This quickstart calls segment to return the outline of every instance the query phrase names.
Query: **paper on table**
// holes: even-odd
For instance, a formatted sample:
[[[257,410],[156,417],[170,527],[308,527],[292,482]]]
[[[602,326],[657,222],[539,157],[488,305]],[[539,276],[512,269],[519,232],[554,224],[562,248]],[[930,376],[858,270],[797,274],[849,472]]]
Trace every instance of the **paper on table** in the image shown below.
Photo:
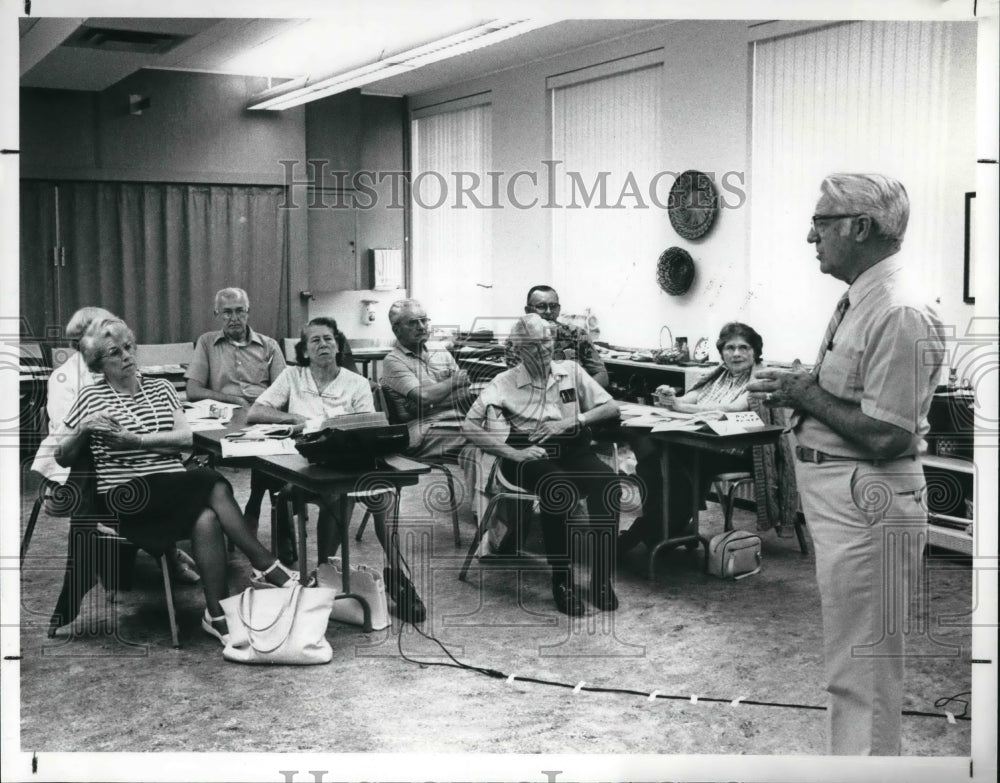
[[[186,403],[184,410],[185,418],[192,423],[201,420],[214,420],[221,427],[232,418],[233,411],[242,406],[206,399],[193,402]],[[221,415],[213,415],[213,408],[216,413]]]
[[[682,430],[691,431],[712,431],[719,435],[744,434],[764,426],[763,422],[754,412],[733,412],[729,413],[715,412],[707,412],[684,420],[671,420],[662,422],[653,426],[651,432],[658,432]]]
[[[221,444],[223,458],[282,455],[291,454],[298,454],[294,442],[291,438],[279,439],[268,438],[263,440],[238,441],[222,440]]]
[[[220,419],[189,419],[189,426],[192,431],[204,431],[209,430],[224,429],[226,425]]]

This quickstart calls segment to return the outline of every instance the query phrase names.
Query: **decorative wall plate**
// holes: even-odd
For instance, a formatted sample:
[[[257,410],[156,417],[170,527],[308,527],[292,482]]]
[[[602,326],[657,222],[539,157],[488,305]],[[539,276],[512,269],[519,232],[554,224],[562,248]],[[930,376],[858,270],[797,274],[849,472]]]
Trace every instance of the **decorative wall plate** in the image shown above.
[[[671,223],[676,232],[685,239],[698,239],[709,231],[715,220],[718,207],[718,199],[716,190],[709,176],[699,171],[688,170],[678,176],[670,192],[668,202],[668,212]]]
[[[671,247],[664,251],[660,256],[657,263],[657,281],[661,289],[670,295],[680,295],[686,293],[690,287],[694,277],[695,270],[693,260],[687,251],[678,247]]]

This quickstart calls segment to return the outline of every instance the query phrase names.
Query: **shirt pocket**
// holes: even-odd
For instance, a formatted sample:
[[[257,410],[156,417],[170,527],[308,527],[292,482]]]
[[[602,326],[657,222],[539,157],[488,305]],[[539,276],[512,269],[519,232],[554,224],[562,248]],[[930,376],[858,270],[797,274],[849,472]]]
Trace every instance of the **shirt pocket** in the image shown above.
[[[862,390],[860,378],[860,357],[855,351],[845,355],[831,350],[823,357],[820,369],[819,382],[821,387],[836,397],[853,401],[860,401],[862,394]]]

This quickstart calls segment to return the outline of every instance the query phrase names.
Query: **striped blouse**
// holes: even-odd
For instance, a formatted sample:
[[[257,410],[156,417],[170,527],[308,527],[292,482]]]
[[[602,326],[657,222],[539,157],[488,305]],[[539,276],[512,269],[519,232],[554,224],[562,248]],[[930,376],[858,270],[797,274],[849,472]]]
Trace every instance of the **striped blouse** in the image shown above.
[[[731,374],[723,365],[717,373],[702,386],[696,388],[699,392],[697,399],[697,405],[731,405],[747,392],[746,388],[752,378],[752,369],[738,375]]]
[[[117,393],[103,378],[97,384],[83,388],[63,422],[70,428],[76,428],[82,420],[95,413],[103,413],[114,416],[126,430],[140,435],[173,430],[173,411],[181,409],[181,404],[172,385],[164,379],[139,377],[140,384],[138,393],[131,397]],[[144,450],[111,450],[107,446],[101,433],[92,433],[89,442],[97,475],[97,492],[103,493],[136,477],[165,472],[185,471],[181,458]]]

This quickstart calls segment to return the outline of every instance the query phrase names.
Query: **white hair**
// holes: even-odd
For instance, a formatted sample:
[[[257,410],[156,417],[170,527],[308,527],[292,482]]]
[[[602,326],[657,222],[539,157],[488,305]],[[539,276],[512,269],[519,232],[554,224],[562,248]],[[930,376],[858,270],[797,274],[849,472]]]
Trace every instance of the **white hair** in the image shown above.
[[[875,236],[897,245],[902,243],[907,227],[909,215],[909,199],[904,186],[898,180],[879,174],[851,173],[840,173],[827,176],[821,185],[821,191],[835,202],[837,208],[849,213],[862,213],[871,217],[875,225]]]

